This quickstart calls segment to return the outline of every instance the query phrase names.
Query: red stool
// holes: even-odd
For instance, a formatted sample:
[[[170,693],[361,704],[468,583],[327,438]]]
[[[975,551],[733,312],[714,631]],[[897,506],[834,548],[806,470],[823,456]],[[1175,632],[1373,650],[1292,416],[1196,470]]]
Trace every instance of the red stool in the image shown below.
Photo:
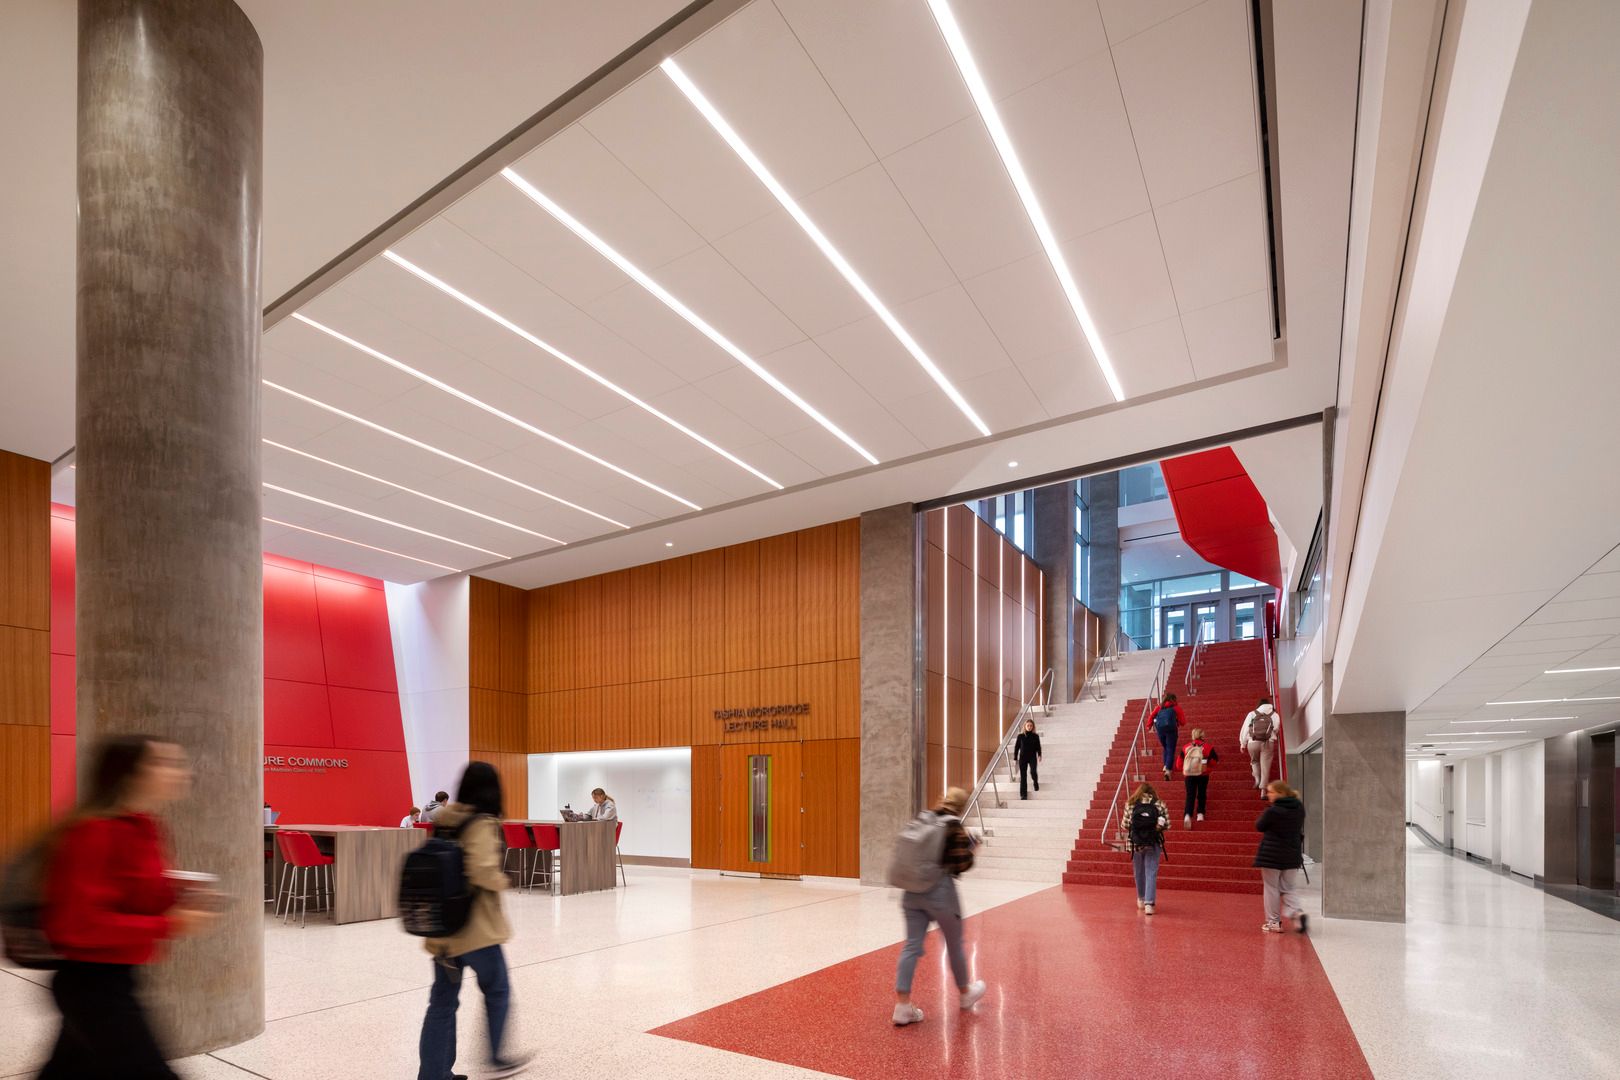
[[[435,827],[432,822],[417,821],[413,823],[412,827],[416,829],[424,830],[432,837]]]
[[[621,853],[619,847],[619,842],[622,832],[624,824],[622,820],[617,820],[615,830],[615,856],[622,883],[627,887],[627,880],[625,877]]]
[[[275,838],[284,864],[281,887],[278,887],[278,913],[282,914],[284,923],[288,920],[295,900],[299,903],[301,911],[301,927],[307,925],[307,911],[310,892],[309,871],[315,870],[314,886],[318,902],[324,901],[324,907],[329,911],[331,904],[331,868],[335,859],[321,853],[310,834],[296,831],[280,831]],[[286,898],[285,909],[280,908],[280,898],[284,893]]]
[[[553,887],[558,880],[558,872],[560,868],[560,829],[555,825],[536,825],[532,827],[537,866],[534,878],[545,876],[548,889]],[[551,857],[549,869],[540,870],[541,852],[549,853]]]
[[[520,888],[528,884],[529,871],[528,867],[529,857],[528,853],[534,849],[535,844],[527,826],[516,822],[501,822],[501,828],[506,850],[503,860],[503,872],[511,872],[508,863],[512,853],[516,852],[520,854],[520,865],[518,871],[518,883]]]

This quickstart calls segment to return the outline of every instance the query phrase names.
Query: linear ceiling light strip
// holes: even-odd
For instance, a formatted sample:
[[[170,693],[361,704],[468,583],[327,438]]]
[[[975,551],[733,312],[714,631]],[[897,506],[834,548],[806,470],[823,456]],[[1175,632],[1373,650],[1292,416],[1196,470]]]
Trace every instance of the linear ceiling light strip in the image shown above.
[[[408,493],[441,505],[526,534],[540,539],[559,544],[564,542],[550,536],[461,505],[365,472],[264,437],[265,444],[355,475]]]
[[[265,489],[365,518],[370,520],[485,554],[500,559],[508,559],[512,556],[468,543],[366,512],[361,510],[267,482],[262,482]]]
[[[660,67],[706,120],[771,193],[847,282],[867,304],[912,357],[982,435],[991,435],[990,429],[953,384],[836,247],[831,242],[673,58],[665,58]]]
[[[395,557],[404,559],[456,573],[461,572],[459,568],[445,565],[397,552],[359,541],[269,517],[262,517],[264,522],[356,546]]]
[[[321,409],[466,467],[503,481],[557,503],[623,529],[629,529],[628,525],[511,477],[470,461],[375,422],[268,380],[262,380],[264,385]]]
[[[652,415],[778,490],[784,486],[727,450],[503,316],[390,249],[383,253],[385,258],[435,288],[508,330],[614,393]]]
[[[947,0],[928,0],[929,7],[997,150],[1088,344],[1116,401],[1123,401],[1126,397],[1096,325],[1082,296],[993,100]]]
[[[470,405],[593,462],[695,511],[702,510],[701,506],[602,458],[572,443],[523,420],[349,336],[300,313],[294,313],[293,318],[337,340]]]
[[[509,167],[501,173],[511,184],[698,331],[748,369],[797,408],[872,464],[877,464],[877,458],[707,321],[703,319],[649,275],[575,218],[548,196]]]

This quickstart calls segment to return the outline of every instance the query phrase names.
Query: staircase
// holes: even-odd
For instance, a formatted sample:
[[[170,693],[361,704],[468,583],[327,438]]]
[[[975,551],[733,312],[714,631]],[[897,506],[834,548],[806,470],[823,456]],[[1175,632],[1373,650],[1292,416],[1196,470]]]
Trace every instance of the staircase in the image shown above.
[[[1168,690],[1176,694],[1187,722],[1177,736],[1183,746],[1190,737],[1190,727],[1201,727],[1220,758],[1211,770],[1206,818],[1187,832],[1183,825],[1184,789],[1179,771],[1166,783],[1161,772],[1162,751],[1150,723],[1146,736],[1149,756],[1131,768],[1124,795],[1135,789],[1137,772],[1153,784],[1170,810],[1171,828],[1166,835],[1166,858],[1159,867],[1159,889],[1244,893],[1262,892],[1258,872],[1251,866],[1260,838],[1253,825],[1265,804],[1253,785],[1248,756],[1237,748],[1237,736],[1244,717],[1266,693],[1264,659],[1259,640],[1204,645],[1196,696],[1188,693],[1185,679],[1192,648],[1178,648],[1168,674]],[[1116,838],[1115,797],[1144,701],[1137,699],[1126,703],[1100,780],[1096,786],[1062,879],[1067,884],[1115,885],[1135,888],[1129,855],[1104,844]],[[1277,779],[1279,762],[1274,759],[1270,778]]]
[[[1001,806],[996,805],[997,788],[986,787],[982,802],[984,841],[975,854],[974,878],[1055,883],[1062,879],[1079,828],[1109,751],[1118,722],[1120,701],[1133,695],[1139,699],[1147,693],[1159,660],[1168,656],[1170,651],[1123,653],[1104,691],[1106,698],[1053,706],[1047,716],[1036,715],[1037,729],[1042,741],[1041,790],[1031,788],[1029,800],[1019,800],[1017,771],[998,770],[997,782]],[[979,813],[970,814],[967,825],[977,833],[981,825]]]

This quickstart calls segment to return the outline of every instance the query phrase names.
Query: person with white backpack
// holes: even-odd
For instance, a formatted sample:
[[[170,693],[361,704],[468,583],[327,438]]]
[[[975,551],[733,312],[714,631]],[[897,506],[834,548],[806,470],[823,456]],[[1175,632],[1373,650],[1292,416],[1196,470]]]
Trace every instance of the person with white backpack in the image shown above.
[[[1263,697],[1255,710],[1248,713],[1240,729],[1239,738],[1240,747],[1246,751],[1250,759],[1255,785],[1265,800],[1269,773],[1280,728],[1279,719],[1276,715],[1270,699]]]
[[[892,1023],[898,1027],[920,1022],[924,1018],[922,1010],[911,1003],[911,990],[916,968],[925,951],[925,941],[930,922],[939,924],[959,994],[960,1009],[969,1010],[984,996],[987,988],[984,980],[971,981],[963,939],[962,922],[955,878],[973,866],[975,841],[960,821],[969,796],[961,787],[947,790],[938,809],[919,813],[898,835],[888,871],[888,883],[903,890],[902,907],[908,937],[899,959]]]
[[[1197,814],[1197,820],[1204,821],[1207,809],[1208,789],[1211,769],[1220,756],[1212,745],[1205,740],[1204,729],[1194,727],[1190,733],[1190,741],[1179,751],[1178,764],[1183,775],[1185,791],[1184,816],[1184,827],[1190,830],[1193,826],[1193,814]]]

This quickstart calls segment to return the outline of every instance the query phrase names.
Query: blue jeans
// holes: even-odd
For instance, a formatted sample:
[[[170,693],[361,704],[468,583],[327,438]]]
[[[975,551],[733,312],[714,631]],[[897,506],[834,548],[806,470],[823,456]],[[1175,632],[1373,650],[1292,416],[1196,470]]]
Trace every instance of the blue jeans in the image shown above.
[[[507,967],[501,945],[494,945],[458,956],[433,962],[434,980],[420,1038],[418,1080],[450,1080],[456,1056],[457,1032],[456,1019],[464,967],[472,967],[484,997],[492,1059],[499,1060],[510,995]]]
[[[1156,904],[1156,883],[1162,849],[1156,847],[1135,850],[1132,854],[1133,871],[1138,898],[1148,904]]]
[[[1163,768],[1167,771],[1173,771],[1179,731],[1179,727],[1161,728],[1154,728],[1163,748]]]
[[[928,893],[904,893],[902,905],[907,931],[907,939],[899,960],[896,985],[896,992],[910,994],[916,968],[925,951],[925,940],[930,922],[937,922],[941,929],[954,978],[959,989],[967,988],[970,980],[964,946],[959,902],[953,877],[947,872]]]

